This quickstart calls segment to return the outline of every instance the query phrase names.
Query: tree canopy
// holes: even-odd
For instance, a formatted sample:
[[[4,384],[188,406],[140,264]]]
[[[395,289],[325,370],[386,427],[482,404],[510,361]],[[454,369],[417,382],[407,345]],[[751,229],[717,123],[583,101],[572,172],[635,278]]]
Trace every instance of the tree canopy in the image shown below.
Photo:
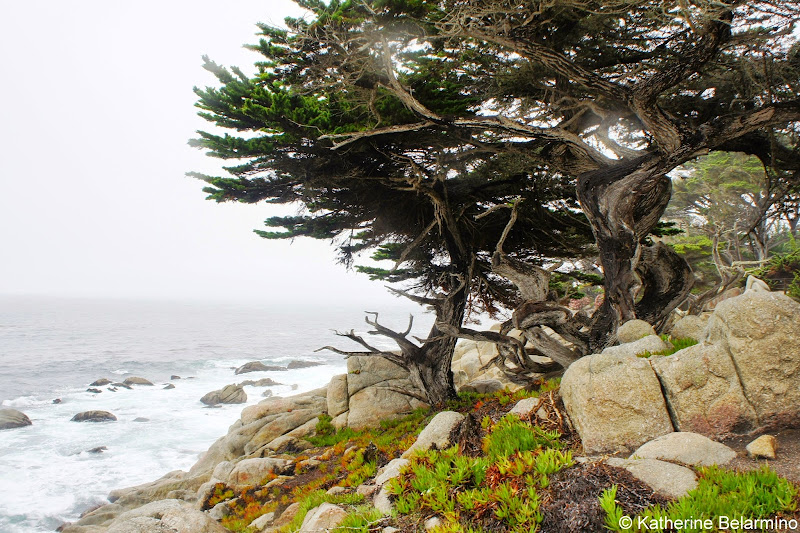
[[[370,270],[373,275],[393,280],[415,279],[420,301],[439,305],[439,325],[422,346],[405,346],[406,361],[451,351],[451,339],[427,350],[435,338],[472,334],[460,327],[469,294],[490,309],[495,303],[516,308],[513,323],[541,342],[541,325],[551,326],[570,342],[575,357],[613,343],[617,325],[636,316],[658,324],[688,295],[692,277],[686,262],[667,247],[650,241],[672,193],[668,172],[708,151],[738,151],[756,156],[778,182],[798,181],[797,122],[800,118],[800,48],[792,31],[800,13],[797,1],[655,1],[638,0],[531,2],[516,0],[395,0],[299,1],[309,16],[287,20],[288,30],[261,25],[262,40],[251,48],[263,55],[253,78],[206,61],[221,87],[197,90],[201,115],[234,134],[203,133],[192,143],[217,157],[236,161],[228,177],[203,177],[212,200],[304,204],[306,214],[268,219],[266,225],[284,230],[261,232],[267,238],[315,237],[336,239],[344,261],[351,262],[353,253],[370,248],[398,263],[395,271]],[[588,254],[591,232],[604,274],[605,303],[592,317],[572,316],[547,297],[547,262]],[[438,372],[449,373],[449,357],[436,355]]]

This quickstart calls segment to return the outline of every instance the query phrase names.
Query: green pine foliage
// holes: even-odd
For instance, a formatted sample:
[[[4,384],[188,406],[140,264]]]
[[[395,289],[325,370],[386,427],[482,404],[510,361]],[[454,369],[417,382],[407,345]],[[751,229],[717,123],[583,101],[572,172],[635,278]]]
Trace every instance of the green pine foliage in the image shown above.
[[[766,281],[772,290],[783,290],[791,297],[800,300],[800,248],[794,238],[790,236],[789,241],[788,251],[774,256],[761,268],[754,271],[754,275]]]

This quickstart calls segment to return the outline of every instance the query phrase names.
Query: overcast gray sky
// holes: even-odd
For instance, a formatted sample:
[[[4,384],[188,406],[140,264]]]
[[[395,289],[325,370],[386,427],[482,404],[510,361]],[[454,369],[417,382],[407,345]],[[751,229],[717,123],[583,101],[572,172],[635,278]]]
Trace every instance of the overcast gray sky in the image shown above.
[[[265,241],[252,233],[270,213],[266,205],[217,204],[204,200],[201,182],[183,176],[189,170],[218,174],[222,163],[186,146],[187,140],[207,124],[195,115],[193,86],[213,85],[215,80],[201,68],[203,53],[222,64],[241,66],[250,74],[257,55],[240,47],[256,41],[256,21],[280,23],[286,15],[300,12],[289,0],[184,0],[124,2],[104,0],[32,0],[24,2],[0,0],[0,63],[2,67],[0,93],[0,293],[161,298],[312,300],[318,293],[333,301],[340,298],[394,301],[380,285],[334,264],[330,244],[300,240],[293,243]]]

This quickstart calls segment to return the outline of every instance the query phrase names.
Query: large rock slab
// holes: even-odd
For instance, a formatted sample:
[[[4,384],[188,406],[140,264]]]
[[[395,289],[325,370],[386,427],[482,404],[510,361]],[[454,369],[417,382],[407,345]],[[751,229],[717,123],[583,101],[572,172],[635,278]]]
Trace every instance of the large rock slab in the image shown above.
[[[326,401],[327,405],[327,414],[333,418],[348,410],[349,397],[348,388],[348,374],[334,375],[328,385],[328,388]]]
[[[319,506],[309,510],[298,533],[318,533],[330,531],[339,525],[348,514],[345,510],[335,505],[328,503],[324,503]]]
[[[800,414],[800,361],[800,304],[781,293],[750,290],[741,296],[721,302],[710,319],[706,332],[705,341],[719,345],[730,353],[739,375],[745,397],[754,409],[761,425],[773,425],[794,422]]]
[[[244,447],[244,452],[249,455],[258,450],[280,436],[284,435],[297,428],[318,417],[320,412],[313,409],[298,409],[281,415],[264,425],[250,440]]]
[[[648,485],[656,492],[668,498],[677,499],[682,497],[697,487],[697,480],[693,471],[686,467],[654,459],[627,459],[611,458],[606,461],[609,465],[626,469],[635,477]]]
[[[347,423],[348,427],[355,429],[360,429],[378,424],[381,420],[410,412],[417,408],[428,406],[424,402],[398,391],[408,390],[416,394],[420,394],[407,379],[397,379],[395,380],[383,381],[358,391],[350,396]]]
[[[129,520],[138,517],[147,517],[160,519],[167,511],[182,508],[185,504],[179,500],[173,499],[164,499],[151,502],[130,510],[124,512],[119,515],[115,521],[120,522]]]
[[[245,453],[245,448],[262,429],[270,423],[274,423],[258,437],[258,448],[285,434],[297,437],[302,437],[314,428],[304,427],[303,422],[290,418],[278,421],[288,413],[301,410],[316,417],[326,411],[326,400],[327,388],[323,387],[302,394],[284,398],[271,398],[244,409],[240,420],[231,425],[227,434],[216,441],[189,471],[191,475],[210,474],[217,464],[223,461],[231,461],[257,450],[255,442]],[[291,427],[295,422],[298,426]]]
[[[91,525],[86,525],[86,526],[74,524],[67,524],[60,526],[59,531],[62,533],[107,533],[107,527],[103,526]]]
[[[32,425],[32,423],[28,416],[17,410],[9,408],[2,408],[0,411],[0,430],[16,428]]]
[[[646,359],[628,355],[595,354],[581,358],[569,367],[563,377],[560,390],[567,411],[580,436],[586,453],[610,453],[622,451],[630,452],[649,440],[674,431],[657,376]]]
[[[688,432],[675,432],[657,438],[643,445],[632,454],[630,458],[654,459],[694,466],[726,465],[736,457],[736,452],[724,444],[714,441],[700,434]]]
[[[231,533],[205,513],[184,507],[184,508],[167,511],[161,518],[161,523],[177,533]]]
[[[113,503],[111,504],[103,505],[97,508],[82,514],[78,523],[78,524],[83,526],[107,524],[117,517],[122,513],[126,511],[126,509],[120,505]]]
[[[110,501],[125,507],[141,506],[148,503],[166,499],[168,495],[173,494],[177,491],[190,491],[196,493],[201,486],[210,479],[210,472],[198,475],[190,475],[183,471],[178,470],[170,472],[157,480],[140,485],[111,491],[108,497]]]
[[[722,347],[705,344],[697,344],[665,357],[652,357],[650,361],[662,385],[674,426],[678,431],[700,433],[704,435],[721,438],[734,434],[745,433],[757,427],[756,413],[745,397],[731,356]]]
[[[185,505],[177,500],[164,500],[155,502],[122,514],[114,520],[108,529],[108,533],[227,533],[228,531],[208,515]]]
[[[451,432],[466,418],[462,414],[451,411],[444,411],[437,414],[420,433],[413,445],[404,452],[401,457],[406,458],[410,457],[415,452],[419,450],[427,450],[434,446],[438,449],[444,449],[452,445],[450,438]]]
[[[272,415],[284,413],[297,409],[308,409],[317,410],[321,413],[327,412],[327,387],[328,386],[285,398],[281,397],[268,398],[255,405],[246,407],[241,414],[241,420],[243,425],[247,425],[255,421]]]
[[[164,525],[159,518],[145,517],[135,517],[128,520],[112,523],[110,527],[106,530],[106,533],[176,533]]]
[[[668,349],[667,345],[658,335],[650,335],[631,342],[605,348],[601,354],[620,356],[627,356],[632,357],[643,354],[646,352],[653,353],[659,352]]]
[[[258,485],[271,474],[275,473],[279,473],[292,462],[288,460],[273,458],[255,458],[243,460],[237,463],[226,479],[226,484],[235,489],[243,489],[244,487]]]
[[[459,389],[471,381],[490,376],[494,377],[493,368],[482,370],[497,354],[496,346],[492,343],[461,340],[455,348],[451,365],[451,369],[454,374],[455,385]]]
[[[352,356],[347,359],[347,375],[348,395],[352,397],[358,392],[366,388],[371,387],[379,383],[392,380],[402,380],[407,379],[409,373],[405,369],[380,356]]]

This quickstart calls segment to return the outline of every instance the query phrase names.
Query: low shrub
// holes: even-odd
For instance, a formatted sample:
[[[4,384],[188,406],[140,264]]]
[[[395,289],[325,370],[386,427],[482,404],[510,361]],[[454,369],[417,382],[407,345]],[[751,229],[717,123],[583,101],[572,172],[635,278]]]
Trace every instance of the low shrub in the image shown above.
[[[623,513],[615,501],[616,486],[606,490],[600,498],[600,503],[606,514],[606,526],[613,532],[628,533],[643,531],[661,532],[672,530],[663,526],[679,521],[697,521],[696,526],[707,519],[718,525],[720,517],[758,519],[773,517],[782,513],[792,513],[798,509],[798,489],[790,482],[782,478],[765,466],[758,470],[746,472],[729,471],[713,466],[698,469],[700,478],[696,489],[666,506],[657,505],[648,509],[633,520],[631,528],[621,528],[619,523]],[[688,527],[682,528],[683,531],[707,531],[704,527],[695,527],[690,522]],[[644,530],[637,526],[641,523],[648,525]]]
[[[486,529],[525,532],[535,531],[542,520],[538,490],[547,487],[549,476],[572,464],[571,452],[562,452],[558,433],[546,431],[514,416],[506,416],[493,425],[490,419],[484,423],[488,432],[483,441],[484,456],[472,457],[460,454],[457,445],[445,450],[429,450],[416,453],[399,477],[389,482],[385,488],[395,496],[395,508],[400,515],[418,512],[441,516],[446,522],[434,530],[441,533],[476,531]]]
[[[644,358],[648,358],[654,355],[659,356],[668,356],[688,347],[698,344],[697,340],[690,338],[673,338],[665,335],[661,338],[668,344],[672,346],[662,351],[652,352],[646,351],[640,354],[637,354],[637,357]]]

